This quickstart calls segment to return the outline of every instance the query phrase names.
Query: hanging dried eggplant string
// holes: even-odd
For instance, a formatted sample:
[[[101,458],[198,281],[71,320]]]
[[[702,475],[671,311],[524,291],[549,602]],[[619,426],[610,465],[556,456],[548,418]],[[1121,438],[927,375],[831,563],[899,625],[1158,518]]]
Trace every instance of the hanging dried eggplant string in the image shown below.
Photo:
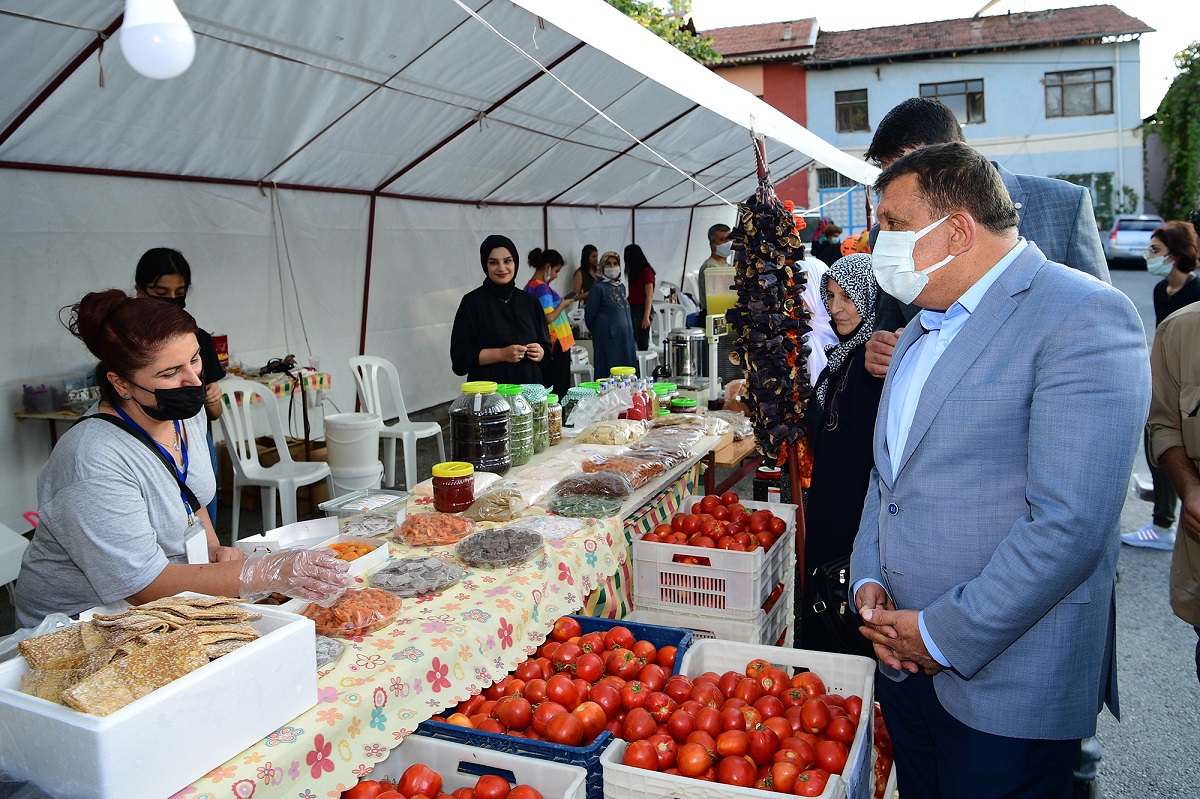
[[[737,224],[730,236],[736,269],[735,286],[739,302],[725,315],[733,336],[730,362],[741,366],[747,381],[747,404],[759,451],[769,460],[782,465],[794,450],[800,463],[804,463],[804,413],[811,391],[802,338],[810,330],[808,322],[810,315],[801,298],[806,282],[806,271],[795,262],[802,259],[802,245],[792,212],[777,198],[771,178],[763,137],[752,133],[753,148],[758,168],[759,185],[754,195],[738,206]]]

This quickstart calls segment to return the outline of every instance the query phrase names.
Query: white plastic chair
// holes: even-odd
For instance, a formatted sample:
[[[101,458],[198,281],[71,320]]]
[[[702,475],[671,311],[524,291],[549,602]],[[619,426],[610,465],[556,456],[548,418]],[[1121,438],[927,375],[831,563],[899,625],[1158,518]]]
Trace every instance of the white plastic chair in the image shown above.
[[[653,306],[654,314],[652,318],[651,337],[651,348],[657,351],[661,351],[662,345],[669,337],[671,330],[683,326],[686,319],[686,311],[683,305],[672,303],[654,301]]]
[[[592,368],[587,350],[581,346],[572,346],[569,351],[571,359],[571,366],[572,386],[578,386],[582,382],[588,382],[593,379]]]
[[[437,422],[414,422],[409,420],[402,393],[398,373],[394,365],[385,359],[377,356],[361,355],[350,358],[350,365],[354,373],[359,396],[367,412],[380,416],[380,434],[384,444],[385,485],[395,486],[396,439],[401,439],[403,443],[406,488],[410,489],[418,483],[416,444],[418,439],[436,436],[440,461],[446,461],[442,428]],[[385,379],[390,388],[396,411],[394,416],[384,411],[381,395],[381,385]],[[398,416],[397,421],[388,424],[387,420]]]
[[[637,351],[637,356],[639,363],[639,375],[644,378],[652,376],[655,367],[658,361],[658,352],[652,349],[651,350]]]
[[[244,486],[260,486],[265,531],[276,528],[276,496],[278,492],[281,521],[283,525],[297,522],[297,491],[301,487],[325,480],[330,498],[335,496],[330,467],[324,462],[297,462],[292,459],[284,433],[276,398],[270,388],[258,382],[229,377],[219,381],[223,394],[224,410],[220,418],[223,435],[233,465],[232,542],[237,543],[239,530],[241,493]],[[269,433],[278,452],[279,463],[264,467],[259,461],[256,438]],[[262,400],[257,405],[266,417],[268,429],[256,432],[251,394]]]
[[[0,585],[7,586],[10,603],[15,604],[14,582],[17,578],[21,567],[23,553],[29,544],[28,540],[23,536],[0,522]]]

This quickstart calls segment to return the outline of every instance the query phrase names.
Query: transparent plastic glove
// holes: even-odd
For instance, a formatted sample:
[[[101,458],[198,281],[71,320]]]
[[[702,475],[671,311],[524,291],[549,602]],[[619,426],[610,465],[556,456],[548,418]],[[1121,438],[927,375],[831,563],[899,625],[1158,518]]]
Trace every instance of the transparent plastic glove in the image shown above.
[[[240,593],[243,598],[258,599],[274,592],[311,601],[324,607],[332,605],[345,591],[353,580],[347,573],[349,562],[338,559],[333,551],[327,550],[294,550],[275,553],[252,555],[246,559],[240,574]]]

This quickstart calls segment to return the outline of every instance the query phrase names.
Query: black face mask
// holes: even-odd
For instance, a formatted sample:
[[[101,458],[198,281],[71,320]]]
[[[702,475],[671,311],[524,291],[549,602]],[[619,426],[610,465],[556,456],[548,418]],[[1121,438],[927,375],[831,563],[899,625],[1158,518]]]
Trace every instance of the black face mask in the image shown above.
[[[139,407],[151,418],[160,421],[185,420],[195,416],[203,409],[206,396],[205,385],[172,388],[149,390],[139,386],[137,387],[154,394],[158,407],[149,407],[138,402]]]
[[[186,296],[182,296],[178,297],[152,297],[155,299],[173,304],[182,310],[185,309],[186,303]]]

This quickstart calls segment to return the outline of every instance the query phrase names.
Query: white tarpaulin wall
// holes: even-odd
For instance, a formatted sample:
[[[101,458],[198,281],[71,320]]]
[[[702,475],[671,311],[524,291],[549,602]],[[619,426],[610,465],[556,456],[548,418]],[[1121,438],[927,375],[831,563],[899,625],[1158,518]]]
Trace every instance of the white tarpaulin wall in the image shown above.
[[[476,245],[486,233],[505,232],[526,252],[550,244],[575,267],[583,243],[616,250],[636,239],[664,279],[677,282],[686,262],[696,265],[707,255],[705,232],[712,222],[733,223],[731,209],[698,182],[732,202],[751,194],[756,183],[747,130],[750,120],[767,135],[774,176],[781,180],[815,160],[862,181],[872,173],[737,87],[732,87],[600,1],[469,0],[485,25],[455,0],[269,1],[181,0],[178,5],[197,33],[197,58],[189,71],[173,81],[151,81],[126,66],[113,39],[96,46],[119,26],[122,2],[0,2],[0,270],[4,280],[0,393],[0,522],[20,527],[19,514],[36,506],[35,478],[49,451],[45,423],[13,420],[23,382],[87,369],[90,356],[58,323],[56,311],[94,289],[131,286],[135,260],[151,246],[181,249],[196,270],[188,307],[205,329],[229,335],[231,350],[248,365],[293,352],[302,364],[313,354],[334,378],[331,399],[343,410],[355,404],[347,358],[359,351],[366,309],[365,351],[397,362],[411,409],[451,399],[459,382],[448,367],[449,326],[460,296],[482,280]],[[609,118],[594,110],[497,35],[506,36]],[[658,155],[634,143],[614,122],[645,141]]]

